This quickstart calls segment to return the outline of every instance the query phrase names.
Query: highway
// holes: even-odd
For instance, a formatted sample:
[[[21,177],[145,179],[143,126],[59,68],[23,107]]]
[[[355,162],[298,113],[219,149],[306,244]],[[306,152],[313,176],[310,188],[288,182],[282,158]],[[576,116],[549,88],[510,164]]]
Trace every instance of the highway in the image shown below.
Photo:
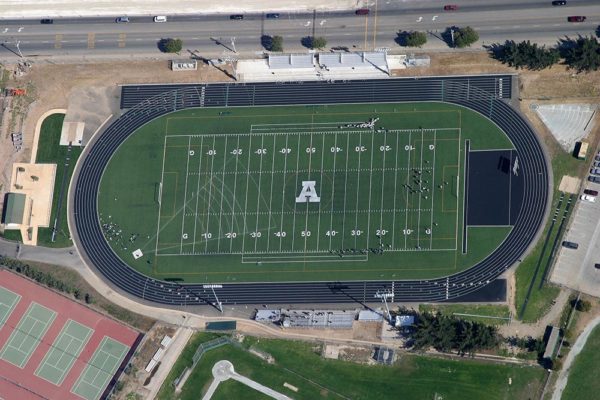
[[[370,6],[371,11],[369,16],[355,15],[353,10],[343,12],[281,13],[278,19],[266,19],[265,13],[245,14],[244,20],[229,20],[229,14],[170,16],[167,23],[154,23],[151,16],[130,16],[130,23],[115,23],[115,17],[73,18],[55,18],[52,25],[41,24],[39,19],[17,20],[0,20],[0,60],[22,55],[29,58],[72,55],[141,56],[159,56],[158,41],[164,38],[177,37],[183,39],[186,56],[190,51],[207,58],[231,54],[233,49],[243,57],[262,52],[261,35],[279,35],[283,37],[285,51],[307,51],[300,42],[304,36],[324,36],[328,41],[328,47],[342,46],[354,50],[386,48],[401,52],[400,46],[395,42],[398,32],[416,30],[430,32],[429,39],[425,49],[447,49],[448,45],[441,39],[441,33],[451,26],[472,26],[480,33],[480,44],[488,44],[509,39],[520,40],[527,39],[552,46],[561,37],[594,34],[600,23],[600,2],[592,0],[569,1],[567,6],[553,7],[549,1],[486,1],[480,0],[462,1],[458,11],[444,11],[440,2],[426,1],[417,2],[379,1]],[[582,15],[588,17],[584,23],[569,23],[566,18],[572,15]],[[230,38],[235,38],[232,46]]]

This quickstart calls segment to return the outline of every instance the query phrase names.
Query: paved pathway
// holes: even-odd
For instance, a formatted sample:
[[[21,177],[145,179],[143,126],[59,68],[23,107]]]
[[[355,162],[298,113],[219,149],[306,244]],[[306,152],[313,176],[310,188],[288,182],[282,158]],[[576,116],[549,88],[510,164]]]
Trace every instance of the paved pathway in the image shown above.
[[[571,366],[575,358],[583,348],[590,334],[597,325],[600,325],[600,317],[597,317],[589,323],[573,345],[566,358],[556,382],[552,400],[560,400],[563,392],[567,384],[569,371],[570,373]],[[595,377],[591,378],[595,380]]]
[[[235,372],[233,364],[226,360],[221,360],[214,364],[212,371],[214,379],[202,400],[210,400],[215,391],[220,383],[229,379],[233,379],[276,400],[291,400],[289,397],[254,381]]]

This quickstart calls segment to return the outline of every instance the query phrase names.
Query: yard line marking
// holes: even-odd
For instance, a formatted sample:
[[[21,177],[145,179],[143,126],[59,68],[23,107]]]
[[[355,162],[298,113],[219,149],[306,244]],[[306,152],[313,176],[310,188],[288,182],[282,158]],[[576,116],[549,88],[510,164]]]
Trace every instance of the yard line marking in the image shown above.
[[[420,251],[420,235],[421,237],[420,226],[421,212],[420,210],[423,194],[419,192],[418,197],[418,210],[419,208],[417,219],[417,225],[416,229],[417,233],[417,247]],[[423,163],[424,136],[424,131],[425,130],[421,129],[421,141],[420,158],[419,171],[423,170],[422,169]],[[419,175],[419,187],[423,187],[422,182],[423,184],[422,178],[423,180],[424,176]]]
[[[284,160],[283,181],[284,183],[282,191],[281,217],[280,220],[280,231],[283,231],[283,217],[284,213],[285,197],[285,180],[287,167],[287,163],[288,153],[284,154]],[[279,241],[279,250],[281,253],[282,243],[282,239],[280,236]],[[286,140],[285,145],[287,150],[289,136],[286,132]]]
[[[217,251],[220,251],[220,245],[222,233],[222,223],[223,207],[224,189],[225,173],[227,161],[226,162],[227,148],[227,141],[228,137],[226,135],[225,139],[225,143],[223,151],[224,153],[223,159],[222,174],[222,179],[221,192],[220,190],[221,197],[219,215],[219,231],[218,236]]]
[[[408,172],[406,176],[406,207],[409,208],[409,194],[410,190],[408,186],[410,177],[410,170],[411,166],[410,164],[411,158],[411,154],[412,150],[410,148],[412,145],[412,131],[409,131],[409,141],[408,145],[409,147],[407,161]],[[406,231],[408,228],[408,212],[405,212],[405,216],[404,239],[405,239],[404,244],[405,250],[408,246],[407,242],[408,240],[408,236]]]
[[[194,237],[193,241],[192,252],[195,253],[196,235],[197,224],[198,218],[198,206],[200,195],[200,177],[199,175],[197,183],[196,196],[195,212],[194,227]],[[203,139],[204,137],[201,138],[200,150],[198,155],[199,159],[199,164],[198,169],[199,173],[202,167],[202,157]]]
[[[367,228],[366,247],[369,248],[370,236],[370,217],[372,213],[371,207],[372,185],[372,170],[374,154],[375,150],[374,145],[374,139],[375,135],[374,132],[374,128],[371,128],[372,133],[371,134],[372,141],[371,142],[371,160],[370,164],[369,189],[369,193],[368,206],[369,212],[367,215]],[[384,185],[382,180],[382,191]],[[384,160],[385,158],[385,151],[384,153]],[[358,212],[357,217],[358,219]],[[385,141],[385,135],[384,138]]]
[[[397,189],[398,163],[398,155],[400,151],[399,144],[399,133],[396,133],[396,143],[395,166],[394,189],[393,201],[393,205],[394,213],[393,211],[392,234],[392,250],[396,249],[395,248],[395,230],[396,208]]]
[[[235,155],[236,159],[236,163],[234,179],[233,200],[232,204],[231,221],[231,227],[232,233],[235,229],[234,222],[235,215],[235,212],[236,200],[235,200],[237,184],[238,162],[239,154]],[[230,240],[230,253],[232,252],[233,240],[233,236]],[[239,149],[240,136],[238,136],[237,139],[237,144],[236,149]]]
[[[268,219],[267,247],[268,252],[270,247],[271,225],[272,211],[273,189],[273,184],[275,172],[274,163],[276,151],[276,136],[272,134],[273,138],[272,158],[271,177],[271,182],[269,202]]]
[[[347,133],[346,155],[345,170],[344,193],[344,217],[342,221],[342,242],[341,249],[344,249],[345,229],[346,214],[347,196],[347,191],[348,169],[348,160],[350,153],[349,139],[350,135],[348,134]]]
[[[258,182],[257,191],[257,202],[256,209],[257,213],[255,225],[255,231],[259,231],[259,217],[258,213],[260,208],[261,192],[262,169],[263,159],[264,154],[262,152],[260,155],[260,162]],[[258,238],[255,238],[254,245],[254,251],[257,251],[257,246]],[[263,149],[264,143],[264,135],[261,135],[261,149]]]
[[[163,158],[161,174],[160,188],[159,207],[159,211],[157,221],[156,243],[155,246],[155,254],[158,255],[158,248],[160,228],[160,219],[162,208],[162,191],[164,183],[164,168],[166,156],[166,141],[168,136],[165,135],[164,139],[163,154]]]
[[[207,235],[204,238],[206,242],[205,247],[205,253],[208,249],[208,244],[209,240],[208,235],[210,227],[211,204],[213,183],[212,184],[213,176],[213,170],[215,154],[214,153],[216,142],[216,137],[213,136],[213,147],[212,145],[213,154],[211,157],[211,162],[210,171],[211,171],[209,179],[209,193],[207,205],[207,212],[208,212],[205,231],[203,234]]]
[[[299,163],[300,149],[300,141],[301,135],[296,135],[298,136],[297,151],[296,175],[295,184],[295,188],[294,190],[296,191],[298,187],[298,174],[297,172]],[[294,213],[293,217],[292,238],[292,250],[294,249],[295,237],[295,226],[296,218],[297,204],[294,200]],[[294,196],[295,194],[297,192],[294,192]]]
[[[324,154],[325,144],[325,135],[321,135],[323,140],[322,141],[321,161],[320,174],[319,192],[317,193],[322,193],[322,189],[323,175]],[[317,252],[319,249],[320,236],[321,214],[321,202],[319,202],[318,207],[318,213],[317,236]]]
[[[305,204],[306,204],[305,220],[304,229],[305,233],[304,240],[304,252],[306,252],[308,237],[306,233],[308,230],[309,205],[309,204],[308,200]],[[311,174],[312,156],[312,151],[309,151],[309,159],[308,170],[309,168],[308,176],[308,180],[312,179],[311,178]],[[312,150],[313,137],[312,133],[310,137],[309,148],[311,148]]]
[[[187,152],[186,175],[185,182],[184,197],[182,213],[182,224],[181,235],[180,244],[181,242],[180,249],[180,254],[182,254],[183,250],[183,239],[185,224],[185,213],[187,206],[187,192],[189,161],[190,153],[191,135],[188,140]]]
[[[337,151],[337,140],[338,136],[337,131],[334,137],[334,145],[335,149],[334,153],[333,168],[332,187],[330,218],[330,225],[328,230],[330,231],[329,240],[329,251],[332,247],[332,238],[331,231],[333,228],[333,215],[335,187],[335,178],[336,174],[335,171],[336,167]],[[341,233],[343,234],[343,230]]]
[[[247,233],[247,227],[246,214],[248,195],[249,173],[246,173],[246,181],[245,200],[245,204],[243,212],[244,229],[243,236],[242,250],[242,254],[245,253],[245,240]],[[250,170],[251,151],[252,134],[248,137],[250,138],[248,146],[248,160],[246,172]]]
[[[385,172],[382,173],[381,203],[380,210],[381,208],[380,219],[380,224],[379,229],[382,230],[383,228],[383,218],[384,202]],[[385,165],[386,155],[387,151],[383,151],[383,155],[382,166],[385,167]],[[387,132],[384,132],[384,145],[383,143],[384,149],[387,144]],[[383,242],[382,241],[381,236],[379,239],[379,243]],[[395,195],[394,193],[394,197],[395,199]]]
[[[358,231],[358,214],[360,187],[360,171],[361,159],[362,151],[358,151],[358,163],[357,182],[356,204],[355,211],[355,224],[354,229]],[[357,246],[358,237],[355,233],[354,239],[354,243],[355,249]],[[362,133],[360,133],[359,136],[359,147],[362,147]]]
[[[437,130],[434,130],[433,146],[433,161],[432,159],[433,168],[431,190],[431,210],[430,214],[431,218],[430,225],[429,230],[430,228],[430,250],[433,249],[434,219],[434,203],[435,187],[436,189],[435,182],[435,171],[436,159],[437,137]]]

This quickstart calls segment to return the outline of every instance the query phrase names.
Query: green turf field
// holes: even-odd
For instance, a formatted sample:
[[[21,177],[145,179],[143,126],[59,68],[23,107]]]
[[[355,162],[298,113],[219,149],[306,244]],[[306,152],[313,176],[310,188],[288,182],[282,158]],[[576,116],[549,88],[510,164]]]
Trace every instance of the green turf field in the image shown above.
[[[219,360],[229,360],[238,373],[294,399],[348,399],[359,400],[380,399],[433,399],[437,398],[446,400],[457,399],[502,399],[521,400],[538,398],[543,388],[545,371],[541,367],[498,364],[482,362],[469,359],[451,360],[417,355],[403,352],[395,363],[389,366],[360,364],[346,361],[326,359],[321,356],[321,345],[314,343],[246,337],[241,347],[226,345],[206,352],[191,373],[180,393],[176,393],[172,383],[186,366],[191,366],[191,356],[199,344],[212,337],[200,332],[188,344],[158,393],[157,399],[199,399],[207,389],[212,379],[211,367]],[[229,381],[220,384],[215,393],[214,399],[263,399],[261,394],[243,385]],[[244,349],[254,347],[275,357],[275,364],[269,364]],[[283,383],[288,383],[298,388],[297,393],[285,387]]]
[[[194,281],[299,281],[304,280],[426,278],[454,273],[470,266],[496,248],[510,230],[505,227],[481,227],[469,229],[469,253],[461,254],[465,140],[469,139],[472,149],[509,149],[513,145],[491,121],[466,109],[438,103],[211,109],[186,110],[160,118],[139,129],[114,155],[103,176],[99,198],[100,220],[107,238],[118,255],[140,271],[161,278]],[[132,253],[139,249],[143,255],[136,259]]]
[[[600,327],[595,327],[590,334],[582,351],[576,356],[569,372],[567,384],[562,395],[562,399],[568,400],[587,399],[595,398],[600,390],[600,383],[595,378],[600,371]]]

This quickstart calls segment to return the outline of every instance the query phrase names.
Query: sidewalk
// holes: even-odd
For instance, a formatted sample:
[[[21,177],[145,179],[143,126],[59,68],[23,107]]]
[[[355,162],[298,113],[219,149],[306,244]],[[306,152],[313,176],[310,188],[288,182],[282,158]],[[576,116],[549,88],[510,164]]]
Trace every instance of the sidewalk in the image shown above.
[[[347,10],[360,8],[363,2],[359,0],[330,0],[326,1],[318,0],[282,0],[275,2],[260,0],[247,0],[243,2],[217,2],[209,0],[160,0],[149,2],[145,0],[130,0],[126,1],[104,0],[64,0],[60,1],[52,0],[3,0],[0,4],[0,19],[19,19],[57,17],[84,17],[117,16],[121,15],[134,16],[177,15],[231,13],[250,13],[288,11],[301,11],[306,12],[315,10],[320,11]]]

